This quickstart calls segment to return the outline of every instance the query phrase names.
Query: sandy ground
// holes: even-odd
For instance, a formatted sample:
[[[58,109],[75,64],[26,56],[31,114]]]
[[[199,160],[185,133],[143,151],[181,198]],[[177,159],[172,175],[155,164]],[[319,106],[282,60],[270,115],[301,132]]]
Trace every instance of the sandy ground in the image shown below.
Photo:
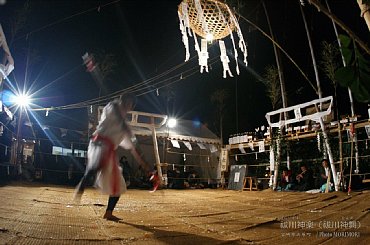
[[[79,205],[72,204],[73,189],[69,187],[14,183],[0,187],[0,244],[62,244],[66,245],[81,244],[188,244],[192,245],[203,244],[354,244],[370,244],[370,191],[356,192],[349,196],[345,193],[313,194],[303,193],[263,191],[245,192],[227,190],[160,190],[154,193],[143,190],[130,190],[121,197],[114,214],[122,219],[116,222],[101,219],[106,207],[107,196],[101,195],[96,189],[87,189]]]

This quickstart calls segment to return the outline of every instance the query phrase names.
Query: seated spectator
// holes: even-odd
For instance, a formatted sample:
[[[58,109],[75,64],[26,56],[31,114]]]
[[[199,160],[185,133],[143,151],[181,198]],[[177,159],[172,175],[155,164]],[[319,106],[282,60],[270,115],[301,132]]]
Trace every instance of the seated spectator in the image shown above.
[[[283,170],[281,177],[280,184],[276,190],[283,191],[291,190],[294,185],[292,178],[292,172],[290,169],[289,171],[287,167],[284,167]]]
[[[330,169],[328,160],[327,159],[323,159],[322,162],[322,167],[320,170],[320,190],[322,193],[326,192],[330,192],[334,190],[333,185],[333,181],[331,169]]]
[[[180,170],[177,168],[172,169],[174,170],[168,170],[167,174],[168,178],[168,188],[179,189],[183,189],[184,187],[184,181],[181,174]]]
[[[187,182],[189,186],[187,187],[192,188],[203,188],[204,186],[200,183],[200,179],[199,176],[195,170],[191,170],[190,174],[188,175]]]
[[[309,190],[313,188],[313,183],[314,181],[312,171],[308,169],[306,165],[304,164],[300,165],[301,173],[296,176],[297,184],[296,188],[295,189],[299,191],[305,191]]]

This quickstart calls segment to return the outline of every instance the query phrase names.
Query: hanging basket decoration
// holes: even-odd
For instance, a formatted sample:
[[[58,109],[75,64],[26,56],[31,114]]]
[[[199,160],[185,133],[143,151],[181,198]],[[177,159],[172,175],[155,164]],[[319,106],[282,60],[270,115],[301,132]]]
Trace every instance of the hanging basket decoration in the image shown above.
[[[230,61],[227,55],[225,43],[222,39],[230,35],[234,52],[234,56],[236,64],[236,71],[239,76],[238,54],[233,33],[234,30],[239,38],[238,46],[242,53],[243,53],[245,66],[247,63],[247,48],[239,25],[235,16],[227,4],[220,0],[183,0],[180,4],[178,10],[178,14],[180,22],[180,29],[182,33],[182,38],[186,51],[186,56],[185,61],[188,61],[190,57],[189,44],[188,36],[193,37],[194,39],[195,50],[197,51],[200,68],[200,72],[203,73],[204,68],[208,73],[208,58],[207,43],[213,40],[218,40],[220,49],[220,56],[223,66],[223,77],[226,78],[227,73],[231,77],[233,77],[228,64]],[[197,35],[201,38],[201,44],[199,47]]]
[[[230,30],[233,31],[235,27],[234,22],[230,18],[230,16],[227,5],[216,0],[209,1],[199,1],[201,9],[203,12],[203,17],[205,24],[205,26],[198,16],[197,8],[194,1],[187,1],[188,5],[188,9],[189,23],[192,30],[199,36],[203,38],[208,39],[211,37],[216,40],[224,38],[230,34]],[[181,9],[178,10],[181,11]]]

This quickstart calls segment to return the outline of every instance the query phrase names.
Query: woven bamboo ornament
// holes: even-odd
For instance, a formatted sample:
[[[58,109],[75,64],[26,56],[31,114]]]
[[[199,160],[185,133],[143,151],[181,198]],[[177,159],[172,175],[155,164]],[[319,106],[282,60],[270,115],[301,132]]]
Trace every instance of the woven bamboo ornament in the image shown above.
[[[244,58],[243,62],[247,65],[247,48],[239,25],[235,16],[227,4],[220,0],[183,0],[178,7],[178,14],[180,22],[180,29],[182,34],[182,38],[186,51],[185,61],[188,61],[190,57],[189,42],[188,36],[193,37],[196,52],[197,50],[201,74],[205,69],[208,73],[208,61],[209,55],[207,49],[207,42],[211,42],[213,40],[218,40],[220,49],[220,58],[223,65],[223,77],[226,78],[227,74],[231,77],[233,76],[228,65],[230,61],[227,55],[227,51],[223,38],[230,36],[233,47],[237,73],[239,76],[238,53],[232,31],[236,31],[239,40],[237,45],[243,54]],[[198,39],[198,35],[201,39],[201,47],[199,47]]]

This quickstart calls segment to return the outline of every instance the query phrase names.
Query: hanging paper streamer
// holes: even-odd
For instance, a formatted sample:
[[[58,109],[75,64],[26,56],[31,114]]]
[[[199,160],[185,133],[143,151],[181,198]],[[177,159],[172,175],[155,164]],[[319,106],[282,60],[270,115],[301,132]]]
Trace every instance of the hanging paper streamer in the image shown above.
[[[243,144],[239,144],[238,147],[241,152],[241,153],[246,154],[246,152],[243,146]]]
[[[189,31],[189,35],[191,36],[188,17],[187,8],[188,7],[186,2],[182,2],[184,3],[181,3],[179,9],[181,6],[181,12],[185,14],[181,15],[180,12],[179,10],[178,13],[178,14],[180,22],[180,28],[182,35],[182,40],[184,44],[186,50],[186,54],[185,61],[188,61],[190,57],[189,44],[187,33],[187,29]]]
[[[264,152],[265,150],[265,145],[264,141],[259,141],[258,144],[259,148],[259,152]]]
[[[178,148],[180,148],[179,142],[176,140],[171,140],[171,145],[172,143],[173,147]]]
[[[230,8],[226,5],[227,7],[228,13],[229,11],[230,19],[235,23],[236,31],[237,29],[237,34],[239,38],[239,47],[243,53],[244,57],[243,61],[247,67],[248,64],[247,59],[247,51],[246,44],[243,37],[240,27],[235,16],[232,12]]]
[[[205,149],[207,148],[203,145],[205,144],[199,143],[196,144],[200,147],[200,149],[206,150]]]
[[[190,143],[191,142],[183,142],[184,144],[188,149],[188,150],[192,151],[192,147]]]
[[[295,118],[299,119],[303,117],[302,116],[300,108],[295,108],[294,110]]]
[[[230,60],[229,59],[226,53],[226,50],[224,41],[220,40],[219,42],[220,52],[221,53],[220,58],[223,65],[223,76],[224,78],[228,77],[226,75],[227,73],[230,77],[234,77],[233,76],[230,70],[229,65]]]
[[[365,125],[365,130],[369,139],[370,139],[370,125]]]
[[[275,155],[273,150],[271,147],[270,152],[270,171],[274,171],[275,169]]]
[[[207,41],[205,39],[201,39],[201,49],[199,54],[199,58],[200,72],[203,73],[204,68],[208,74],[208,59],[209,57],[207,49]]]
[[[211,153],[214,153],[218,151],[217,147],[215,145],[209,144],[209,148]]]
[[[217,8],[219,12],[219,17],[227,27],[228,31],[229,31],[231,40],[233,45],[234,55],[235,62],[236,66],[236,71],[238,75],[240,74],[239,67],[238,57],[238,53],[236,47],[234,38],[232,30],[230,27],[230,26],[227,21],[226,21],[224,16],[221,11],[218,4],[216,4]]]

